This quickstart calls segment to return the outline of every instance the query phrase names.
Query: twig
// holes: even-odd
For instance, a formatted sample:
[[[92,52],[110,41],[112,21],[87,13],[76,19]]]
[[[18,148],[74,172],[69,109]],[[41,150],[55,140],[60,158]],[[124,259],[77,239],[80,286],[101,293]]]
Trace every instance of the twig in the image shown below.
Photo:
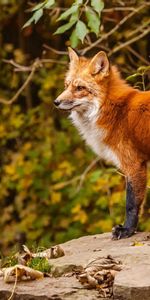
[[[146,26],[147,27],[150,23],[150,20],[149,20],[143,24],[140,25],[142,26],[140,26],[134,30],[128,33],[128,38],[129,38],[136,34],[140,31],[141,32],[143,32],[143,28],[144,30]]]
[[[15,72],[30,72],[27,78],[23,84],[12,98],[9,100],[4,99],[0,98],[0,103],[7,105],[10,105],[15,102],[20,95],[24,90],[28,84],[31,80],[37,68],[42,67],[43,62],[44,63],[57,63],[62,65],[66,65],[68,63],[65,61],[60,61],[53,59],[38,59],[40,58],[36,59],[32,65],[30,66],[19,65],[19,64],[12,60],[2,60],[6,63],[8,63],[15,67]]]
[[[10,64],[16,68],[16,69],[13,70],[18,71],[18,69],[22,71],[26,71],[24,72],[28,71],[31,71],[32,68],[27,66],[21,65],[17,63],[13,60],[11,59],[12,60],[3,59],[2,61],[6,63]]]
[[[73,178],[64,182],[61,182],[59,186],[59,183],[57,184],[58,183],[54,184],[53,189],[55,190],[59,190],[65,187],[78,181],[79,179],[80,181],[80,175],[76,176]]]
[[[15,280],[14,284],[11,295],[10,296],[8,299],[8,300],[12,300],[12,299],[14,295],[15,290],[17,285],[17,267],[16,269],[15,272],[16,270],[15,275]]]
[[[17,72],[27,72],[32,71],[33,65],[33,64],[29,66],[20,65],[18,64],[13,60],[9,60],[3,59],[4,62],[10,64],[15,67],[14,71]],[[47,58],[49,59],[38,59],[39,63],[38,67],[42,67],[42,64],[45,63],[55,63],[65,65],[68,63],[65,61],[59,61],[55,59],[51,59]]]
[[[148,29],[144,31],[144,32],[130,40],[125,42],[126,43],[123,43],[113,49],[111,49],[113,50],[109,52],[108,56],[110,56],[114,53],[118,52],[119,51],[123,48],[135,42],[140,39],[146,35],[150,32],[150,28],[148,28]]]
[[[41,59],[40,62],[43,63],[54,63],[64,65],[68,64],[67,63],[67,61],[62,61],[54,59]],[[67,52],[66,51],[66,53],[67,53]]]
[[[120,11],[133,11],[137,10],[133,7],[113,7],[111,8],[102,9],[104,10],[102,12],[106,13],[105,12],[107,13],[109,12]]]
[[[79,191],[80,190],[82,186],[84,181],[87,174],[96,164],[100,159],[99,157],[96,157],[87,167],[81,175],[80,178],[79,184],[77,190],[78,193]]]
[[[116,170],[115,169],[116,173],[124,177],[126,177],[125,174],[124,174],[117,169]]]
[[[55,53],[61,55],[66,55],[67,53],[67,51],[61,51],[54,48],[48,45],[44,44],[43,47],[48,50],[50,50]]]
[[[82,186],[84,181],[87,174],[96,164],[100,159],[98,156],[97,158],[92,161],[86,168],[82,174],[75,177],[67,181],[61,183],[61,185],[63,188],[69,185],[79,181],[79,186],[78,184],[77,192],[79,192],[79,190],[80,190]],[[57,188],[57,183],[56,185],[56,189],[54,185],[54,187],[53,187],[55,190],[60,189],[62,188],[60,187],[61,188]],[[59,184],[58,185],[59,187]]]
[[[134,56],[135,56],[140,60],[147,65],[149,65],[149,62],[142,56],[132,48],[130,46],[126,46],[126,47],[130,52],[134,54]]]
[[[31,80],[35,72],[39,65],[39,61],[38,59],[33,63],[31,72],[30,73],[25,81],[18,91],[16,93],[10,100],[0,99],[0,103],[2,103],[6,105],[10,105],[16,101],[19,96],[24,90],[28,84]]]
[[[120,28],[120,26],[124,24],[126,21],[137,13],[148,5],[150,5],[149,3],[145,4],[144,4],[139,7],[138,8],[127,15],[114,27],[107,33],[105,34],[100,38],[94,42],[89,46],[81,50],[80,53],[83,55],[90,50],[99,44],[104,40],[106,39],[116,31]]]

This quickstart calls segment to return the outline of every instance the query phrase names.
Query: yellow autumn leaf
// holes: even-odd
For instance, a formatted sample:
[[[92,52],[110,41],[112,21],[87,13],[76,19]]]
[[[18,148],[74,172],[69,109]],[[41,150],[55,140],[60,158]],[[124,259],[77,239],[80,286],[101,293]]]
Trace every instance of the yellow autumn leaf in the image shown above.
[[[13,73],[11,80],[11,88],[17,88],[18,87],[19,79],[18,75],[15,73]]]
[[[61,170],[57,170],[53,172],[52,175],[52,180],[55,181],[56,181],[62,178],[62,171]]]
[[[79,203],[71,209],[72,214],[74,214],[78,213],[81,209],[81,205]]]
[[[67,161],[62,161],[64,162],[61,162],[58,166],[59,169],[63,170],[63,174],[70,176],[74,170],[74,168],[71,164],[71,163]]]
[[[87,222],[88,218],[88,217],[86,213],[83,209],[81,209],[78,214],[75,214],[72,219],[74,220],[72,221],[78,221],[82,224],[85,224]]]
[[[51,197],[51,203],[54,204],[59,203],[61,200],[61,193],[56,192],[52,192]]]
[[[14,47],[14,45],[10,43],[6,43],[4,46],[5,51],[11,53],[13,51]]]
[[[61,219],[59,225],[61,228],[68,228],[69,224],[69,220],[65,218],[63,219]]]
[[[108,219],[104,220],[100,220],[96,222],[91,225],[90,226],[89,230],[91,231],[97,229],[95,228],[99,228],[102,232],[107,232],[111,231],[112,227],[112,221],[111,219]]]
[[[25,175],[29,175],[33,172],[34,168],[33,162],[31,161],[26,161],[24,164],[24,173]]]
[[[87,222],[88,218],[88,217],[85,211],[82,209],[80,204],[78,203],[77,205],[72,208],[71,212],[73,215],[72,219],[74,220],[72,221],[81,221],[79,222],[83,224]]]
[[[27,189],[30,187],[33,181],[31,177],[24,177],[24,178],[20,180],[20,184],[22,188],[26,190]]]
[[[21,115],[18,115],[14,118],[13,116],[10,120],[10,125],[16,128],[17,129],[21,127],[24,121],[23,119],[23,115],[19,114]]]
[[[6,165],[4,169],[5,169],[5,172],[9,175],[14,175],[16,172],[15,166],[12,164],[8,165]]]
[[[110,200],[110,204],[112,207],[115,203],[116,204],[120,203],[123,198],[123,192],[122,191],[120,192],[115,192],[111,195]]]
[[[31,143],[28,142],[24,144],[22,150],[26,152],[27,151],[30,149],[31,149],[32,146]]]
[[[145,244],[143,243],[138,241],[134,241],[131,245],[132,246],[143,246]]]
[[[20,64],[24,63],[25,57],[25,55],[21,49],[18,48],[14,50],[15,63],[16,62]]]
[[[0,138],[2,138],[6,135],[6,131],[4,125],[2,124],[0,124]]]
[[[74,151],[76,158],[81,159],[84,157],[85,153],[84,152],[81,148],[78,148]]]
[[[57,74],[50,74],[50,75],[46,77],[43,83],[43,87],[42,85],[43,90],[47,91],[51,90],[49,89],[55,87],[57,79]]]
[[[69,184],[66,182],[59,182],[61,183],[57,183],[52,186],[53,190],[58,190],[63,188],[67,185]]]
[[[108,180],[107,180],[104,178],[100,178],[95,182],[96,183],[92,185],[92,190],[96,192],[101,191],[99,190],[106,191],[108,190],[108,186],[109,186]]]

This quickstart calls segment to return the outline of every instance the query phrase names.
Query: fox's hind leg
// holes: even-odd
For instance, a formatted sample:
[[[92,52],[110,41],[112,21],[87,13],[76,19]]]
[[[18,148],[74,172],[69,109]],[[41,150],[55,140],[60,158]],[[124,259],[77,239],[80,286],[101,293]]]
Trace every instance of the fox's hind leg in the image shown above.
[[[135,167],[134,166],[134,170],[130,171],[130,175],[128,172],[128,175],[126,179],[126,217],[124,225],[119,225],[115,226],[112,230],[112,238],[115,239],[126,238],[132,235],[133,235],[137,228],[139,211],[142,203],[144,199],[146,187],[146,163],[141,163],[135,171]]]

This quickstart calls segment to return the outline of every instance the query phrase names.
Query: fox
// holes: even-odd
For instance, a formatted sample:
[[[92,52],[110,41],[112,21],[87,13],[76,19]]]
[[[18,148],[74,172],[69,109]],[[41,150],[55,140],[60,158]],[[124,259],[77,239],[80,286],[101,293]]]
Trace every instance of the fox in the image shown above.
[[[65,90],[53,101],[56,108],[69,112],[69,117],[85,141],[100,158],[117,167],[125,175],[126,189],[126,211],[124,224],[115,225],[112,229],[112,239],[116,239],[127,238],[131,236],[136,232],[141,208],[146,195],[147,169],[147,165],[150,158],[150,91],[141,91],[129,85],[122,77],[116,66],[110,63],[107,54],[103,51],[98,52],[94,57],[88,58],[78,55],[75,50],[70,47],[68,51],[70,61],[68,70],[65,79]]]

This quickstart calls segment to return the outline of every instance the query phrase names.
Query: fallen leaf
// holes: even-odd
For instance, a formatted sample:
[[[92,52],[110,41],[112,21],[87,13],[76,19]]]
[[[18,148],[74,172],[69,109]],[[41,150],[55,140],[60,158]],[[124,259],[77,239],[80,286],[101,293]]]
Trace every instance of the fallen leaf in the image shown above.
[[[65,255],[64,250],[58,245],[54,246],[50,248],[40,252],[34,253],[31,252],[26,245],[23,245],[24,254],[26,254],[31,257],[29,258],[39,257],[44,258],[42,257],[49,259],[53,258],[57,258]]]
[[[133,246],[144,246],[144,243],[137,241],[132,242],[130,245]]]
[[[77,277],[81,284],[82,284],[87,288],[94,288],[98,290],[99,292],[100,297],[105,298],[112,297],[113,291],[113,284],[115,276],[122,268],[121,263],[120,261],[116,260],[110,255],[109,255],[105,258],[106,257],[101,257],[97,259],[90,262],[86,267],[86,268],[77,275]]]
[[[21,265],[17,264],[19,265],[15,265],[15,266],[2,269],[3,274],[4,278],[4,280],[6,283],[15,282],[17,276],[17,281],[25,280],[29,280],[42,279],[44,276],[42,272],[38,271],[35,270],[26,266]]]

